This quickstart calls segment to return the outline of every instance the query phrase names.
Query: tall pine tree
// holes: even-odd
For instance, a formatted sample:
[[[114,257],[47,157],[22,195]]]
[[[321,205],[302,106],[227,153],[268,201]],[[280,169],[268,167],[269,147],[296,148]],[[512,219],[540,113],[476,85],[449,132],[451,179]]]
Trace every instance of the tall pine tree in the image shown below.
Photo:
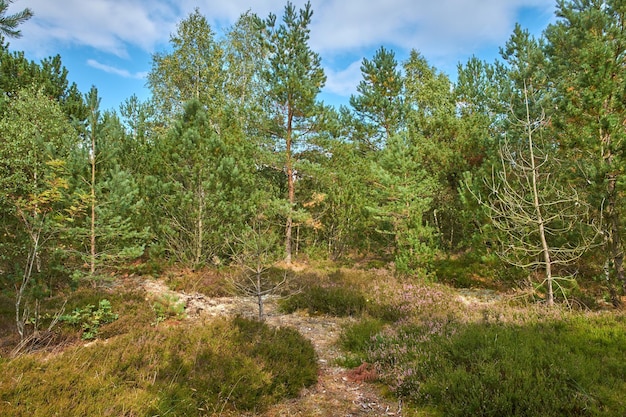
[[[285,239],[285,261],[290,264],[292,257],[292,240],[293,218],[296,201],[295,192],[296,173],[294,169],[294,149],[313,129],[314,118],[320,110],[316,98],[326,80],[319,55],[311,50],[308,44],[309,38],[309,27],[313,13],[310,2],[297,12],[293,4],[288,2],[284,10],[282,24],[278,24],[274,14],[270,14],[267,19],[258,21],[264,43],[268,49],[269,68],[263,74],[269,86],[268,95],[276,124],[270,134],[280,141],[284,148],[284,170],[287,177],[288,201],[289,205],[286,216]]]

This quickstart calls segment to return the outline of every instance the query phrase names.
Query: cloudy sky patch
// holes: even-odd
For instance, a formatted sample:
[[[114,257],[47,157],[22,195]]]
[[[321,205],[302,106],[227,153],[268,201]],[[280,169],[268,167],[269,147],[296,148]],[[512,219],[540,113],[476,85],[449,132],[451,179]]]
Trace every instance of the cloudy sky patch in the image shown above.
[[[381,45],[394,50],[400,62],[413,49],[419,50],[435,67],[452,76],[458,63],[464,62],[473,54],[491,61],[497,54],[498,47],[504,45],[516,22],[525,23],[540,31],[553,19],[555,0],[397,0],[311,0],[314,15],[311,27],[310,47],[320,54],[327,74],[327,92],[346,98],[353,93],[361,77],[359,66],[363,58],[370,58]],[[11,41],[11,49],[24,51],[29,58],[38,60],[50,55],[60,54],[70,73],[70,79],[85,80],[78,83],[82,91],[86,82],[99,83],[98,72],[125,78],[136,78],[137,90],[146,91],[138,76],[150,70],[152,53],[167,50],[170,35],[176,31],[176,25],[197,7],[207,18],[214,29],[226,28],[248,10],[264,18],[271,12],[281,18],[286,2],[271,0],[64,0],[17,0],[11,5],[10,12],[29,7],[35,12],[34,18],[22,25],[23,38]],[[128,97],[129,91],[114,91],[115,85],[106,84],[99,87],[100,93]],[[306,1],[296,0],[294,4],[299,9]]]

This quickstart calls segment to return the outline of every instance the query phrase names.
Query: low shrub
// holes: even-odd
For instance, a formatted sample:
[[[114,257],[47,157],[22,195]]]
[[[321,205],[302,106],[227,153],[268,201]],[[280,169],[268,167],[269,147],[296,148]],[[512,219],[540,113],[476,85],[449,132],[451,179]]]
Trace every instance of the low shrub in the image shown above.
[[[80,327],[82,330],[82,339],[87,340],[94,339],[98,334],[101,325],[110,323],[118,319],[118,314],[112,312],[112,307],[110,301],[106,299],[101,299],[98,304],[98,308],[91,304],[81,308],[74,309],[72,313],[68,315],[63,315],[59,316],[59,321]]]
[[[278,398],[296,396],[302,388],[310,386],[316,383],[318,370],[316,354],[313,345],[295,330],[290,328],[272,328],[261,322],[238,317],[234,319],[234,324],[238,330],[238,345],[247,347],[252,355],[263,363],[266,369],[271,370],[274,377],[270,388],[272,393],[268,393]]]
[[[350,352],[363,354],[367,353],[370,348],[373,344],[373,337],[382,331],[383,327],[383,323],[379,320],[375,319],[365,319],[356,323],[347,325],[343,330],[338,341],[340,347],[345,350]]]
[[[361,293],[345,287],[327,287],[313,286],[297,294],[282,300],[280,306],[282,312],[291,313],[297,310],[304,309],[308,310],[309,314],[325,314],[339,317],[354,316],[360,315],[366,309],[366,299]]]
[[[516,268],[506,264],[494,254],[481,254],[472,252],[468,252],[457,256],[439,259],[434,262],[434,269],[438,282],[444,283],[457,288],[479,288],[498,289],[503,286],[508,287],[515,286],[527,277],[527,273],[522,268]]]
[[[431,407],[447,416],[608,416],[626,415],[626,402],[623,395],[626,391],[624,351],[626,347],[626,321],[624,317],[572,316],[560,321],[546,321],[523,326],[507,324],[485,324],[447,325],[436,331],[429,330],[425,326],[406,328],[384,338],[378,338],[368,359],[384,371],[383,378],[395,391],[396,395],[419,407]]]
[[[0,362],[0,415],[41,417],[55,415],[71,417],[109,415],[143,416],[154,415],[189,416],[219,415],[224,411],[260,411],[283,398],[297,395],[301,388],[316,383],[317,363],[311,343],[293,330],[273,329],[264,324],[241,319],[233,321],[220,320],[189,326],[182,325],[171,327],[146,327],[116,338],[114,342],[108,341],[72,348],[53,356],[26,355],[10,360]]]
[[[372,317],[380,320],[387,323],[394,323],[399,321],[407,317],[408,313],[407,309],[402,307],[402,306],[390,304],[384,304],[373,302],[367,304],[366,312]]]
[[[176,295],[167,293],[154,296],[152,303],[152,308],[156,315],[156,320],[155,324],[158,324],[170,318],[181,319],[185,317],[185,302]]]
[[[383,329],[383,322],[377,319],[371,318],[367,318],[355,323],[347,325],[343,328],[337,343],[341,349],[347,354],[338,360],[339,364],[345,367],[352,368],[360,366],[367,360],[369,349],[375,345],[374,339]]]
[[[220,297],[229,295],[226,283],[221,273],[215,269],[206,268],[195,271],[182,269],[171,269],[162,275],[168,287],[174,291],[192,293],[201,293],[210,297]]]

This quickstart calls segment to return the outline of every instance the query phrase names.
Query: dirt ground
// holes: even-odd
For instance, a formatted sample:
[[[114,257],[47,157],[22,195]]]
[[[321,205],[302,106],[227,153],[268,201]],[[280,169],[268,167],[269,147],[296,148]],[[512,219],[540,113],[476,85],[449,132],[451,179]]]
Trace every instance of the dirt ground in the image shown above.
[[[401,403],[381,396],[378,387],[370,382],[374,373],[365,365],[354,370],[349,370],[336,365],[336,360],[340,355],[335,343],[340,334],[342,326],[349,322],[351,318],[340,318],[325,316],[310,316],[306,313],[298,312],[291,314],[278,313],[276,299],[268,298],[265,303],[266,321],[269,325],[295,328],[312,342],[317,352],[320,371],[318,382],[315,386],[303,390],[298,398],[283,402],[273,407],[258,417],[315,416],[351,417],[366,416],[402,416]],[[258,306],[252,298],[234,297],[211,298],[200,294],[188,294],[169,290],[166,285],[158,281],[145,281],[144,287],[148,294],[156,295],[171,294],[185,302],[187,319],[191,320],[214,316],[229,316],[240,315],[248,317],[258,317]]]

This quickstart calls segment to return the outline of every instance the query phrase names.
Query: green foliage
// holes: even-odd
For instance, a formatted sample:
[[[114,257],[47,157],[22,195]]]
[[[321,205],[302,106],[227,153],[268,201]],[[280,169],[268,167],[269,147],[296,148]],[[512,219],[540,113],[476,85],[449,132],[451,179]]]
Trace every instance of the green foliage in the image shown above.
[[[366,298],[360,293],[352,289],[343,287],[327,287],[314,286],[280,301],[280,309],[286,313],[290,313],[300,309],[304,309],[308,310],[309,314],[326,314],[339,317],[352,316],[357,316],[364,312],[366,307]]]
[[[626,387],[623,377],[626,367],[623,360],[623,350],[626,345],[624,316],[599,316],[594,317],[574,316],[569,318],[524,325],[498,324],[472,324],[455,327],[448,326],[433,332],[427,325],[405,328],[394,337],[378,339],[369,359],[393,367],[393,372],[387,372],[387,380],[395,389],[396,395],[422,407],[432,407],[447,416],[607,416],[621,415],[626,412],[626,405],[621,394]]]
[[[154,101],[163,118],[170,120],[182,113],[184,104],[189,101],[194,99],[209,107],[215,108],[223,103],[223,87],[225,79],[225,74],[223,70],[223,51],[220,45],[215,41],[215,35],[206,19],[197,8],[178,24],[176,33],[170,36],[171,51],[167,53],[158,53],[153,56],[152,68],[148,76],[148,85],[152,92]]]
[[[15,0],[0,0],[0,35],[2,35],[17,38],[21,37],[21,31],[17,29],[18,26],[28,20],[33,16],[33,12],[30,8],[26,8],[14,14],[7,15],[8,6]]]
[[[410,274],[421,268],[429,269],[436,251],[436,247],[433,238],[436,230],[425,222],[424,215],[430,207],[436,183],[431,173],[427,172],[420,160],[419,148],[404,134],[390,137],[386,148],[379,153],[377,161],[373,163],[372,173],[375,177],[371,179],[373,190],[372,203],[376,202],[376,205],[368,207],[377,221],[377,231],[389,240],[389,244],[394,250],[397,271],[402,274]]]
[[[284,327],[278,328],[272,328],[259,321],[246,319],[238,317],[233,322],[239,332],[238,339],[238,346],[242,346],[246,349],[272,373],[273,377],[272,384],[267,388],[269,397],[264,401],[286,397],[295,397],[303,387],[311,386],[317,382],[317,360],[315,351],[311,343],[307,340],[294,329]]]
[[[180,319],[185,317],[185,303],[179,297],[174,294],[169,294],[165,293],[155,297],[152,303],[152,307],[156,315],[156,320],[155,324],[158,324],[170,318],[175,318]]]
[[[367,134],[354,138],[363,142],[372,150],[384,148],[387,140],[399,131],[402,126],[404,111],[402,102],[403,80],[398,67],[394,52],[381,47],[376,52],[372,60],[363,59],[361,70],[364,79],[358,83],[357,89],[359,96],[350,96],[350,104],[356,113],[358,122],[362,125],[361,129]]]
[[[481,254],[477,251],[473,251],[450,257],[438,259],[434,263],[434,268],[438,282],[447,284],[457,288],[485,288],[496,289],[505,286],[514,287],[528,277],[528,273],[523,269],[513,267],[503,262],[497,255],[486,253]]]
[[[558,141],[562,161],[572,161],[569,182],[587,194],[587,200],[602,219],[603,244],[597,253],[599,260],[607,270],[607,283],[614,304],[619,304],[616,288],[626,289],[626,278],[623,266],[624,255],[623,222],[623,195],[626,182],[624,175],[626,127],[623,122],[626,115],[626,100],[624,56],[626,52],[626,32],[625,27],[626,13],[623,2],[619,0],[602,1],[559,1],[556,12],[559,19],[545,30],[547,42],[545,49],[550,64],[547,70],[555,96],[552,101],[558,108],[551,120],[559,136]]]
[[[110,323],[118,319],[119,315],[112,312],[112,307],[110,301],[103,299],[98,304],[98,309],[93,305],[88,305],[82,308],[76,308],[70,315],[63,315],[59,317],[59,321],[78,326],[82,329],[82,339],[85,340],[95,339],[98,334],[100,326],[106,324]]]
[[[264,324],[238,319],[233,322],[217,321],[191,326],[135,329],[132,333],[116,338],[115,343],[96,343],[86,347],[77,347],[45,359],[34,356],[26,356],[0,363],[3,380],[11,383],[0,383],[1,409],[4,415],[41,417],[61,414],[68,417],[92,415],[171,415],[182,416],[219,415],[224,412],[260,411],[283,398],[296,396],[303,387],[315,384],[317,376],[317,363],[311,344],[295,331],[286,329],[271,329]]]
[[[367,318],[356,323],[348,325],[343,329],[338,341],[339,346],[344,350],[356,355],[360,360],[356,365],[360,365],[367,357],[368,352],[371,347],[374,346],[374,337],[380,333],[383,329],[383,322],[377,319]]]

